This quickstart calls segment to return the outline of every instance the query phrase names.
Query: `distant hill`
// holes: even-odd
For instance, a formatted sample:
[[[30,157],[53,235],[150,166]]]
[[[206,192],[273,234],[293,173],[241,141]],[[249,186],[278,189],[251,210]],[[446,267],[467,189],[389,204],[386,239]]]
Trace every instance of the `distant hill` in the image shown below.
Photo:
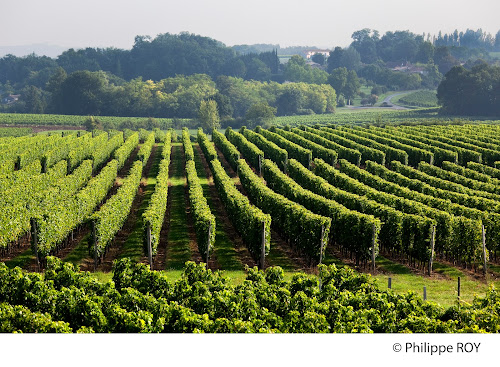
[[[50,57],[55,58],[68,49],[67,47],[60,46],[56,45],[44,44],[32,44],[30,45],[1,46],[0,47],[0,57],[10,54],[20,57],[28,55],[34,53],[39,56],[46,56]]]

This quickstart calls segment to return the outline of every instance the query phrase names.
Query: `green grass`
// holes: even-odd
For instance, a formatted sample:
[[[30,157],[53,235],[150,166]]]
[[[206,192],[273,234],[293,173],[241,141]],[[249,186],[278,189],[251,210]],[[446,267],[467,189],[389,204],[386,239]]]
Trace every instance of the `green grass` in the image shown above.
[[[150,169],[146,176],[143,176],[142,180],[146,182],[146,186],[143,189],[143,197],[141,205],[136,214],[136,222],[133,230],[126,240],[123,246],[122,251],[119,256],[119,258],[124,258],[128,257],[132,259],[132,261],[137,262],[144,256],[143,241],[144,231],[142,221],[142,215],[149,205],[151,197],[155,190],[156,182],[156,177],[158,174],[159,168],[159,164],[162,158],[161,155],[161,151],[163,148],[163,144],[157,144],[158,146],[155,156],[152,157],[153,161]]]
[[[217,209],[214,203],[210,192],[209,181],[201,160],[200,154],[197,148],[198,144],[195,144],[194,151],[195,164],[198,177],[203,190],[204,195],[210,208],[212,213],[216,218],[216,236],[214,250],[217,261],[223,269],[232,270],[241,270],[245,267],[240,260],[236,251],[234,244],[224,231],[223,226],[223,213]]]
[[[473,299],[475,295],[484,296],[489,286],[489,283],[479,281],[468,276],[458,269],[438,262],[433,262],[433,271],[444,276],[442,277],[431,277],[415,274],[408,268],[403,265],[395,263],[379,255],[376,261],[379,268],[388,273],[374,276],[382,290],[388,287],[388,278],[392,277],[392,290],[397,293],[404,293],[408,291],[413,291],[421,297],[423,297],[423,287],[426,286],[427,300],[437,303],[444,307],[451,307],[457,300],[457,295],[458,277],[461,277],[461,300],[470,303]],[[498,288],[500,286],[500,282],[496,281],[492,283]]]
[[[414,92],[395,97],[392,99],[392,103],[404,106],[415,107],[437,107],[437,99],[435,90],[421,90]]]
[[[91,233],[87,233],[79,243],[62,261],[73,263],[71,264],[77,265],[81,263],[84,259],[89,257],[89,252],[88,250],[90,245],[91,239]]]
[[[191,260],[191,251],[189,245],[189,237],[188,220],[186,210],[185,195],[184,197],[186,181],[184,171],[184,156],[182,148],[182,143],[173,143],[171,156],[172,166],[169,179],[171,186],[171,199],[170,225],[167,242],[166,267],[168,269],[181,270],[184,266],[185,262]]]
[[[450,275],[445,279],[414,274],[406,266],[395,263],[380,256],[376,258],[378,268],[390,272],[388,273],[375,275],[373,278],[382,290],[387,289],[388,285],[388,278],[391,277],[392,291],[398,294],[402,294],[411,291],[423,298],[423,287],[426,286],[427,301],[433,302],[445,307],[453,306],[458,301],[457,292],[457,276],[461,276],[461,295],[460,300],[468,303],[472,302],[474,296],[484,296],[490,284],[472,279],[455,268],[436,263],[435,271]],[[246,271],[242,270],[223,270],[222,272],[232,285],[236,286],[242,284],[246,277]],[[112,279],[112,273],[97,272],[92,274],[99,282],[105,282]],[[161,271],[167,274],[167,277],[173,282],[179,279],[184,271],[181,270]],[[290,281],[298,271],[285,269],[284,274],[285,280]],[[328,255],[330,260],[324,263],[336,262],[338,266],[342,266],[342,263]],[[494,282],[495,287],[500,286],[499,282]]]
[[[34,261],[35,257],[35,255],[30,247],[19,255],[14,258],[4,263],[10,268],[14,268],[17,266],[23,268],[27,266],[30,262]]]

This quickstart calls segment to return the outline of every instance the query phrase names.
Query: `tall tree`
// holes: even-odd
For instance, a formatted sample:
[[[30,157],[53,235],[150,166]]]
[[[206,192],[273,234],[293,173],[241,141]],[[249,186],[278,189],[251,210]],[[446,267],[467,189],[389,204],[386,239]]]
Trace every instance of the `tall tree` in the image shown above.
[[[104,87],[108,84],[103,72],[77,71],[68,76],[61,85],[60,88],[55,94],[58,99],[52,101],[58,109],[58,113],[66,114],[87,115],[99,115],[101,112],[101,106],[104,99],[103,97]]]
[[[212,99],[210,100],[205,100],[201,101],[199,111],[199,119],[202,127],[205,131],[210,132],[216,129],[220,128],[220,118],[217,109],[217,103]]]
[[[334,69],[328,78],[328,83],[335,89],[337,96],[337,98],[344,94],[344,90],[347,82],[348,72],[346,68],[344,67],[340,67],[335,69]]]
[[[346,98],[350,101],[358,94],[359,94],[360,86],[359,78],[354,70],[349,70],[347,76],[346,84],[344,88],[344,92],[343,93]]]

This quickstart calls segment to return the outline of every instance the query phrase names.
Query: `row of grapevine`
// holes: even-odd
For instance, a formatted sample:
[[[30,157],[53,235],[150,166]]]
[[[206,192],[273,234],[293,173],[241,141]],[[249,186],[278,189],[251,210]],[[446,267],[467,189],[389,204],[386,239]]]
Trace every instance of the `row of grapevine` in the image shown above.
[[[144,167],[147,163],[149,159],[153,146],[155,143],[155,134],[156,133],[152,132],[148,134],[148,135],[140,149],[137,155],[137,159],[141,161]]]
[[[368,129],[360,127],[356,127],[348,128],[344,127],[340,129],[343,131],[350,132],[355,135],[369,139],[375,141],[380,144],[398,149],[407,153],[408,157],[408,164],[412,166],[416,166],[419,162],[424,161],[432,165],[434,161],[434,153],[429,150],[422,149],[417,147],[402,143],[392,138],[385,137],[380,135],[373,134],[372,129]],[[390,161],[391,160],[387,155],[387,160]],[[402,160],[396,159],[400,161]]]
[[[500,169],[474,162],[468,162],[467,164],[467,168],[470,169],[477,171],[477,172],[485,174],[493,178],[500,179]]]
[[[338,158],[346,159],[352,163],[359,165],[361,164],[361,152],[358,150],[345,147],[335,142],[336,141],[329,140],[313,132],[316,130],[301,130],[297,128],[294,128],[290,131],[308,141],[313,142],[321,146],[333,151],[337,152],[337,157],[334,162],[321,156],[316,157],[335,164]]]
[[[463,155],[463,159],[460,163],[465,165],[467,161],[473,161],[481,163],[483,160],[486,164],[491,165],[496,161],[500,159],[500,151],[497,150],[479,146],[474,142],[469,143],[456,138],[455,136],[440,132],[439,134],[429,132],[418,127],[413,127],[412,132],[418,132],[419,135],[454,147],[459,153]]]
[[[386,156],[384,152],[378,149],[373,148],[356,142],[350,139],[335,133],[335,130],[327,130],[329,131],[314,129],[316,128],[305,127],[304,130],[318,135],[331,141],[344,146],[348,148],[353,149],[358,151],[362,154],[362,158],[361,162],[364,162],[366,160],[372,160],[377,162],[381,164],[385,164]],[[341,158],[340,155],[339,153],[339,158]]]
[[[334,201],[353,211],[373,216],[381,221],[381,227],[378,236],[380,247],[387,251],[405,254],[424,261],[429,259],[431,251],[430,245],[431,233],[431,227],[436,224],[433,220],[420,215],[407,214],[371,199],[343,190],[332,185],[325,179],[316,175],[295,161],[290,161],[289,170],[290,177],[301,186],[323,197]],[[352,235],[356,238],[357,234],[353,232]]]
[[[286,171],[286,168],[288,160],[288,152],[277,145],[263,136],[243,127],[240,129],[240,133],[247,139],[254,144],[260,149],[264,152],[265,157],[277,162],[277,163],[283,171]],[[246,155],[243,153],[244,157]]]
[[[388,139],[392,139],[400,143],[420,149],[424,151],[429,151],[433,153],[434,157],[433,162],[428,161],[430,163],[438,165],[441,165],[443,161],[447,161],[458,162],[458,153],[455,151],[439,147],[416,140],[397,129],[383,128],[379,128],[371,126],[367,130],[373,135],[382,137]],[[423,161],[427,161],[426,159]]]
[[[121,186],[118,188],[117,193],[107,200],[101,208],[91,216],[92,223],[93,241],[95,248],[95,256],[102,256],[118,231],[121,229],[127,218],[141,180],[143,167],[141,161],[136,160],[133,164],[128,175],[124,180]]]
[[[144,248],[146,255],[149,251],[149,246],[151,246],[151,256],[156,256],[158,247],[160,240],[160,234],[163,224],[167,205],[169,169],[171,148],[171,136],[169,131],[164,137],[164,144],[162,152],[162,159],[159,165],[159,171],[156,180],[155,190],[151,197],[148,207],[144,212],[142,217],[144,232]]]
[[[314,158],[320,158],[334,165],[336,164],[338,158],[338,154],[335,150],[327,148],[319,144],[305,138],[291,131],[287,131],[282,129],[277,128],[274,126],[269,130],[278,134],[289,141],[293,142],[311,151]],[[309,166],[310,162],[305,165]]]
[[[121,147],[114,151],[114,159],[116,159],[118,163],[118,169],[121,169],[132,152],[139,144],[139,137],[138,133],[134,133],[130,136],[129,136]]]
[[[212,135],[212,139],[216,147],[220,150],[231,166],[235,170],[237,170],[237,164],[239,159],[241,158],[240,153],[234,145],[230,143],[224,134],[220,133],[216,130],[213,130]],[[210,161],[218,157],[217,156],[212,159],[206,159]]]
[[[333,200],[327,199],[321,196],[303,188],[292,179],[280,171],[274,163],[266,159],[263,165],[263,176],[266,181],[268,187],[274,191],[303,206],[313,212],[320,215],[331,218],[332,222],[331,235],[332,241],[342,248],[350,252],[355,254],[357,262],[371,259],[373,253],[378,253],[378,236],[381,225],[380,220],[372,216],[350,210]],[[292,167],[300,164],[297,160],[290,159],[289,163]]]
[[[407,166],[402,165],[398,162],[392,162],[392,169],[401,174],[407,177],[421,181],[438,188],[445,190],[466,194],[473,196],[481,197],[499,201],[500,199],[500,195],[483,191],[473,189],[440,177],[434,176],[417,169]]]
[[[191,139],[188,128],[184,128],[182,132],[182,141],[184,149],[185,157],[186,161],[193,160],[194,160],[194,152],[193,148],[191,144]]]
[[[30,219],[32,216],[32,212],[38,208],[35,198],[41,193],[48,189],[66,175],[67,171],[66,161],[61,161],[45,173],[33,174],[31,172],[21,175],[17,174],[25,170],[13,172],[18,177],[14,184],[3,186],[5,188],[0,197],[0,201],[2,208],[8,208],[8,210],[0,210],[0,249],[8,248],[9,245],[20,238],[30,230]],[[36,166],[36,171],[40,172],[41,168],[40,162],[36,161],[30,166]]]
[[[212,157],[209,161],[209,153],[213,147],[209,141],[202,136],[199,139],[200,145],[209,163],[213,175],[213,179],[219,195],[229,217],[236,229],[240,234],[252,257],[262,268],[265,257],[270,252],[271,234],[270,236],[271,216],[268,214],[264,214],[261,210],[250,203],[249,199],[236,188],[233,181],[227,174],[217,157]],[[215,144],[222,152],[232,166],[236,169],[239,162],[240,153],[232,143],[222,134],[214,130],[212,134]]]
[[[193,218],[199,252],[204,259],[208,259],[214,248],[216,231],[216,222],[215,217],[212,213],[205,197],[203,193],[203,189],[198,177],[194,160],[194,153],[187,128],[183,132],[183,143],[186,154],[186,173],[189,190],[189,194],[190,206]],[[204,135],[200,129],[198,132],[198,140],[203,139]]]
[[[424,215],[436,221],[436,251],[455,259],[469,263],[473,263],[482,258],[482,229],[480,220],[474,220],[459,216],[454,216],[447,212],[430,207],[414,200],[408,199],[374,189],[347,175],[343,174],[326,163],[315,160],[315,172],[334,185],[367,197],[398,209],[409,214]]]
[[[218,157],[217,152],[213,144],[210,143],[207,136],[204,134],[202,129],[200,128],[197,133],[197,141],[203,152],[208,162],[209,161],[219,158]]]
[[[124,141],[123,132],[119,132],[111,137],[110,133],[110,138],[103,148],[94,150],[91,154],[91,158],[93,162],[93,166],[94,172],[98,171],[106,162],[113,154],[117,149],[123,145]]]
[[[292,158],[297,160],[307,167],[310,165],[312,158],[312,151],[301,146],[293,142],[288,140],[280,135],[270,131],[263,129],[259,126],[254,130],[259,134],[260,134],[268,140],[274,143],[280,147],[288,152],[288,157]]]
[[[229,142],[231,143],[240,151],[253,167],[260,167],[261,162],[264,158],[264,152],[254,144],[252,142],[248,141],[246,137],[239,133],[234,131],[229,127],[225,130],[225,135]],[[235,170],[237,169],[237,162],[231,163],[231,159],[230,162]],[[225,159],[230,159],[227,155]]]
[[[454,145],[449,142],[444,142],[438,139],[439,137],[435,135],[426,134],[414,129],[407,128],[403,126],[398,128],[400,130],[404,132],[406,136],[411,139],[419,141],[429,145],[456,152],[458,155],[458,161],[461,165],[465,165],[468,161],[472,161],[480,163],[482,162],[482,157],[481,153],[473,150],[460,147]]]
[[[92,139],[92,134],[85,134],[77,138],[76,139],[76,135],[67,135],[69,136],[58,143],[60,144],[55,144],[54,148],[44,153],[41,158],[41,162],[43,167],[44,172],[58,162],[64,159],[68,159],[69,152],[81,146],[90,144],[90,140]]]
[[[421,162],[418,167],[419,170],[427,174],[446,180],[456,183],[474,190],[481,191],[497,195],[500,195],[500,186],[491,183],[483,182],[468,178],[454,172],[450,171]]]
[[[408,153],[404,150],[397,148],[384,144],[378,143],[377,141],[364,137],[359,134],[350,132],[346,129],[334,129],[327,127],[322,127],[320,131],[325,131],[334,135],[344,137],[342,138],[348,139],[362,145],[362,146],[367,147],[383,152],[385,155],[385,159],[389,162],[395,160],[399,161],[404,164],[408,164]]]
[[[481,173],[475,170],[458,165],[454,163],[444,161],[441,168],[447,171],[450,171],[469,179],[483,182],[497,186],[500,186],[500,180],[492,177],[486,174]],[[473,164],[476,162],[469,162]],[[480,163],[475,163],[478,164]]]
[[[271,215],[273,222],[277,229],[293,248],[302,253],[311,260],[320,260],[324,255],[325,248],[328,241],[331,224],[331,218],[326,217],[315,214],[296,203],[273,191],[265,185],[261,178],[257,176],[243,159],[240,159],[238,166],[238,175],[242,184],[250,199],[257,206],[264,212]]]
[[[483,211],[466,206],[451,202],[449,199],[444,199],[431,195],[424,194],[401,186],[371,173],[367,170],[362,170],[355,166],[345,161],[341,161],[338,169],[351,177],[377,190],[415,201],[451,214],[455,216],[467,218],[474,220],[481,220],[488,232],[487,243],[490,249],[494,249],[500,241],[500,214],[487,211]],[[499,209],[498,202],[495,206]]]

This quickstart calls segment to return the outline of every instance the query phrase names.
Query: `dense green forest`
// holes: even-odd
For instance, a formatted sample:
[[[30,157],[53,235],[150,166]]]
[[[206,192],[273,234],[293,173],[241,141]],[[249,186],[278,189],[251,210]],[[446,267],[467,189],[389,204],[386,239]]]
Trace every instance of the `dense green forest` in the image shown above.
[[[336,105],[342,106],[360,94],[362,98],[383,94],[389,90],[436,89],[446,73],[460,64],[466,71],[482,63],[494,64],[500,62],[490,56],[490,51],[500,50],[500,32],[493,36],[478,29],[435,36],[417,35],[408,31],[387,32],[381,36],[377,30],[364,29],[352,33],[352,43],[347,48],[335,47],[327,58],[318,53],[312,56],[312,64],[302,55],[291,56],[287,63],[281,64],[278,54],[285,52],[305,52],[305,47],[282,49],[277,45],[241,45],[229,47],[214,39],[184,32],[176,35],[167,33],[154,37],[137,36],[132,49],[101,48],[69,49],[55,59],[33,54],[23,57],[8,55],[0,59],[0,112],[6,112],[192,118],[198,117],[200,101],[211,99],[217,102],[218,112],[223,120],[243,119],[253,105],[265,111],[274,110],[277,115],[317,114],[334,112]],[[443,112],[475,114],[475,111],[461,111],[445,106]],[[362,95],[361,86],[372,87],[369,95]],[[18,101],[7,103],[7,97],[17,95]],[[488,100],[496,101],[495,97],[488,96]]]
[[[495,116],[500,116],[500,66],[490,66],[485,63],[480,63],[468,70],[462,66],[456,66],[449,71],[442,82],[439,86],[437,92],[437,96],[444,112],[449,114]]]

